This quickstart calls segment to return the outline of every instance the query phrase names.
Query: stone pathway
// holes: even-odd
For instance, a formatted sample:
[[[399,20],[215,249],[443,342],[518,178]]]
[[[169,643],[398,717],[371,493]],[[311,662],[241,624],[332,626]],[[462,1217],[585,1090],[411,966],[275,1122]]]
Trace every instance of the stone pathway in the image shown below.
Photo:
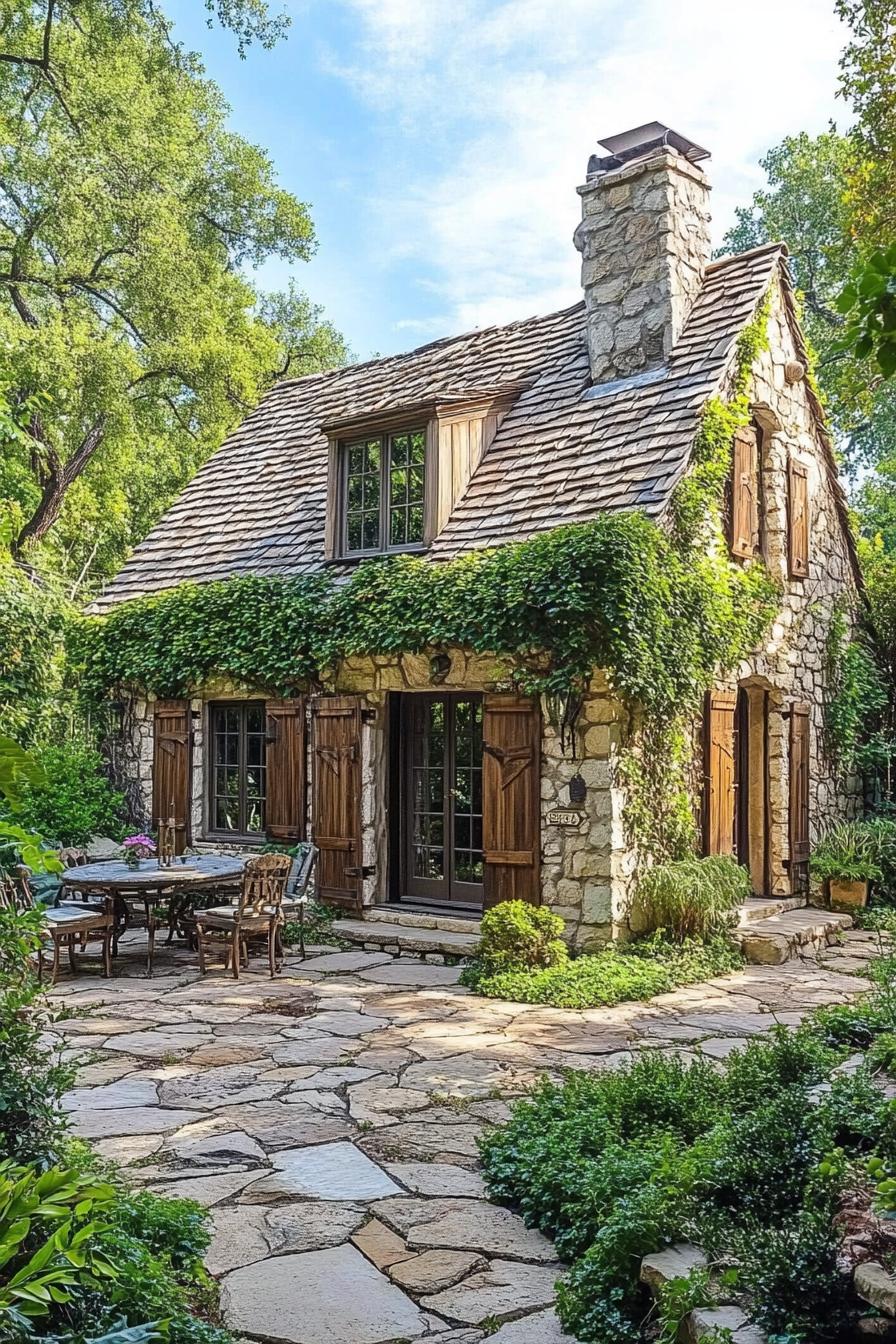
[[[282,979],[247,973],[238,983],[218,971],[200,979],[187,953],[164,949],[153,980],[144,979],[137,958],[112,982],[84,974],[53,991],[74,1014],[57,1026],[83,1064],[67,1101],[75,1131],[125,1167],[133,1182],[165,1194],[188,1196],[212,1208],[214,1233],[206,1264],[220,1282],[224,1320],[238,1335],[288,1344],[479,1344],[558,1344],[565,1339],[552,1308],[560,1266],[551,1243],[509,1211],[486,1202],[475,1142],[487,1127],[507,1118],[507,1102],[544,1073],[613,1067],[647,1047],[720,1058],[776,1021],[792,1025],[817,1005],[848,1000],[867,987],[857,976],[879,945],[872,934],[850,932],[818,962],[795,961],[779,967],[755,967],[643,1003],[579,1012],[485,1000],[458,986],[458,969],[363,951],[333,952],[288,962]]]

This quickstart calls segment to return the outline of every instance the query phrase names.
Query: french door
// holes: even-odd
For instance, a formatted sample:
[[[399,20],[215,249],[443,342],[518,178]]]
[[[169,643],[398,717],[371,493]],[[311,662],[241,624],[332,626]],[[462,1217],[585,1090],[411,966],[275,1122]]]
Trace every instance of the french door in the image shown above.
[[[402,837],[401,898],[413,901],[429,901],[477,909],[483,907],[482,760],[482,696],[422,693],[403,695],[401,705],[402,785],[401,809]]]

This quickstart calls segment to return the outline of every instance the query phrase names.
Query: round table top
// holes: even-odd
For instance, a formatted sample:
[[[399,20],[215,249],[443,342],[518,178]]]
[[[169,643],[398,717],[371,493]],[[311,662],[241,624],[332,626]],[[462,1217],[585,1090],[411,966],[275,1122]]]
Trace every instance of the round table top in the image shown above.
[[[139,869],[132,869],[122,861],[112,860],[67,868],[61,875],[62,882],[69,887],[111,888],[167,888],[205,882],[211,878],[221,881],[240,878],[247,860],[244,856],[200,855],[175,858],[170,867],[160,868],[157,859],[142,859]]]

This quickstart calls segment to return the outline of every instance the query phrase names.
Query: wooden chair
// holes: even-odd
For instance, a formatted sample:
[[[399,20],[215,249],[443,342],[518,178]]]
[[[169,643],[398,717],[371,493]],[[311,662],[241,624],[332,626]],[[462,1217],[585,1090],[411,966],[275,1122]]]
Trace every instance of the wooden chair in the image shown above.
[[[302,960],[306,958],[304,933],[305,917],[305,909],[310,899],[312,877],[319,854],[319,848],[310,842],[302,842],[296,848],[296,853],[292,861],[285,894],[281,907],[284,922],[298,916],[300,953]]]
[[[204,975],[207,969],[206,956],[208,948],[216,943],[223,943],[225,948],[225,971],[230,963],[234,979],[239,979],[240,964],[248,965],[248,941],[266,937],[271,978],[279,971],[279,931],[282,924],[282,904],[291,867],[290,856],[279,854],[262,854],[247,861],[237,904],[195,911],[195,924],[200,970]]]
[[[36,906],[29,885],[30,870],[21,866],[16,869],[13,880],[6,879],[4,900],[22,910],[39,908],[44,918],[41,934],[43,942],[38,954],[38,978],[43,980],[44,945],[52,945],[52,984],[56,984],[59,972],[61,948],[67,946],[70,969],[76,974],[75,940],[82,947],[90,940],[102,942],[103,974],[106,979],[112,976],[112,942],[114,927],[112,899],[105,899],[102,908],[64,906],[52,907]]]

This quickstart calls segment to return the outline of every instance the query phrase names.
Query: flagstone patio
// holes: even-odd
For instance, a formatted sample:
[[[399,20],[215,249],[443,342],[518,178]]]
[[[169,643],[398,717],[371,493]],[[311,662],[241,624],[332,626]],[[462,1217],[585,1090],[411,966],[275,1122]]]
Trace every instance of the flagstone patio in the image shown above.
[[[879,950],[875,936],[852,930],[818,962],[799,959],[778,967],[757,966],[644,1003],[578,1012],[482,999],[457,985],[459,970],[379,953],[333,952],[288,962],[282,979],[249,973],[237,983],[219,972],[200,979],[189,954],[165,948],[152,981],[144,978],[138,957],[112,982],[88,976],[61,982],[52,994],[75,1013],[57,1027],[83,1064],[67,1103],[76,1133],[125,1166],[133,1181],[165,1194],[189,1196],[211,1207],[214,1229],[207,1265],[220,1282],[224,1320],[240,1336],[292,1344],[479,1344],[558,1344],[566,1338],[552,1309],[555,1281],[562,1271],[551,1243],[511,1212],[488,1203],[477,1165],[477,1137],[507,1116],[507,1102],[544,1073],[613,1067],[647,1047],[718,1059],[776,1022],[795,1025],[810,1008],[855,997],[866,985],[857,974]]]

